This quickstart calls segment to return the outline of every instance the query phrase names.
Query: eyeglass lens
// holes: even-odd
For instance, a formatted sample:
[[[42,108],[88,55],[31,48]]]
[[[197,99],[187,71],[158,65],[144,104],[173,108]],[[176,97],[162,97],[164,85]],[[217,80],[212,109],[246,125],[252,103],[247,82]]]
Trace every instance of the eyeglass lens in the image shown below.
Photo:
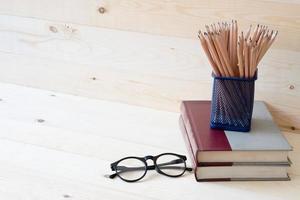
[[[166,154],[157,158],[156,162],[157,166],[161,172],[169,176],[179,176],[183,174],[186,168],[186,164],[184,160],[181,158],[175,155],[170,154]]]
[[[144,162],[138,159],[132,158],[128,158],[119,162],[116,168],[116,171],[120,177],[126,180],[133,181],[143,177],[146,172],[146,166]]]

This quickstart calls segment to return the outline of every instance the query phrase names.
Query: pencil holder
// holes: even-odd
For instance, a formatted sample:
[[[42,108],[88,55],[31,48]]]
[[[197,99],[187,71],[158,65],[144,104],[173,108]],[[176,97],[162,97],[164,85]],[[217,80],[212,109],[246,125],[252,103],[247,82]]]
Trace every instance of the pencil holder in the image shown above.
[[[257,78],[257,72],[253,78],[224,77],[217,77],[213,75],[213,87],[212,96],[211,113],[211,117],[210,124],[211,128],[235,131],[246,132],[250,131],[254,99],[255,85],[255,81]]]

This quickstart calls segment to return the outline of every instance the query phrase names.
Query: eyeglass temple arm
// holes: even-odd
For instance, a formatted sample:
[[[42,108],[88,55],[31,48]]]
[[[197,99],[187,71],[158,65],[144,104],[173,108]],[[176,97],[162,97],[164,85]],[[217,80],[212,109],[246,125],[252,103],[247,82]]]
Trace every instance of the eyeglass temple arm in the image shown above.
[[[111,178],[112,179],[116,177],[118,173],[119,174],[125,172],[134,171],[141,170],[145,170],[145,167],[131,167],[131,168],[124,166],[118,166],[117,169],[121,171],[115,173],[108,176],[108,178]],[[153,165],[149,166],[148,165],[146,169],[149,170],[154,170],[155,168],[155,166]]]
[[[163,163],[158,164],[158,167],[162,167],[166,169],[180,169],[184,167],[179,166],[164,166],[167,165],[174,164],[178,164],[182,163],[182,159],[176,159],[169,162]],[[194,169],[187,167],[184,168],[188,171],[192,171]],[[155,170],[155,167],[153,164],[154,168]],[[151,167],[153,166],[148,166]]]

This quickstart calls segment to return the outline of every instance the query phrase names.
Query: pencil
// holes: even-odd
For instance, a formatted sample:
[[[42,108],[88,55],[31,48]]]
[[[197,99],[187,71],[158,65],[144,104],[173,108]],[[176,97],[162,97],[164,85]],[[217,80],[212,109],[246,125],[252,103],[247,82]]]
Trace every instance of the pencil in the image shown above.
[[[217,65],[218,68],[221,75],[222,76],[226,76],[225,72],[222,67],[221,63],[219,59],[215,48],[207,33],[204,33],[205,39],[207,43],[209,50],[212,55],[213,59]]]
[[[243,51],[241,43],[239,42],[237,47],[238,53],[238,63],[239,73],[239,77],[242,78],[244,77],[244,67],[243,62],[242,49]]]
[[[223,58],[221,50],[219,45],[217,45],[216,40],[213,34],[211,36],[214,46],[216,47],[217,53],[218,56],[221,64],[221,66],[225,74],[225,76],[229,77],[230,76],[232,75],[229,72],[229,70],[226,65],[224,58]]]
[[[213,60],[212,56],[209,51],[208,46],[205,39],[204,38],[203,34],[200,31],[198,36],[201,42],[201,44],[203,48],[206,55],[207,56],[210,63],[213,68],[214,74],[218,76],[221,76],[221,74],[218,68],[216,63]]]
[[[246,40],[245,43],[244,48],[245,64],[244,62],[245,68],[245,78],[249,78],[249,64],[248,55],[249,57],[248,48],[248,44]]]
[[[219,22],[208,25],[205,25],[206,32],[202,33],[201,30],[198,35],[201,45],[208,60],[212,68],[213,72],[216,76],[229,77],[252,78],[256,72],[259,64],[264,56],[276,39],[278,34],[278,31],[269,30],[267,26],[259,24],[255,25],[253,32],[251,24],[246,32],[241,31],[240,35],[237,20],[231,20],[231,22]]]
[[[217,37],[216,36],[215,40],[218,47],[220,51],[220,54],[222,58],[224,61],[224,66],[226,67],[226,71],[228,72],[230,76],[234,76],[234,73],[231,67],[230,68],[230,63],[227,52],[226,51],[224,45],[222,45],[219,38]]]

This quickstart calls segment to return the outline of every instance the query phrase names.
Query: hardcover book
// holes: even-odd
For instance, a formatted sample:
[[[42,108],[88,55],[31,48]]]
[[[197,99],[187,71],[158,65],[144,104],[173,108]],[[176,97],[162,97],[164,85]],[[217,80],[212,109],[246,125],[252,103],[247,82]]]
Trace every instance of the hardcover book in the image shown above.
[[[272,117],[264,103],[259,101],[254,103],[254,107],[251,131],[246,133],[220,130],[210,128],[210,101],[183,101],[181,107],[181,115],[180,122],[181,130],[183,134],[192,159],[195,170],[197,180],[216,180],[215,175],[219,177],[217,180],[242,180],[265,180],[274,179],[279,180],[288,178],[286,169],[290,164],[288,157],[288,153],[292,148],[273,121]],[[207,176],[207,174],[215,174],[214,176]],[[262,173],[266,171],[267,169],[268,173]]]

